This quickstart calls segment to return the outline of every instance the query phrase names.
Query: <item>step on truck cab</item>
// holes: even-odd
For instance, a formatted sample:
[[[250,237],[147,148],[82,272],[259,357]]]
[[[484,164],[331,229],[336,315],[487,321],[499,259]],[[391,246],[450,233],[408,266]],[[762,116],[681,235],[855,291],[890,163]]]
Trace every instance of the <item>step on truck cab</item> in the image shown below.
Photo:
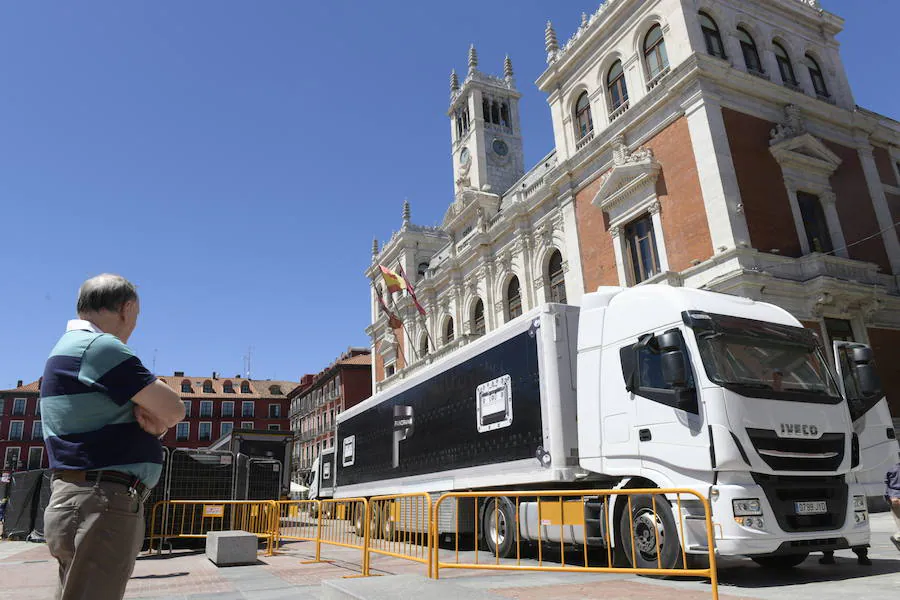
[[[336,498],[428,491],[434,497],[447,491],[657,488],[690,488],[710,501],[717,554],[750,556],[764,566],[800,563],[810,551],[865,545],[870,537],[864,490],[846,477],[859,463],[859,441],[836,379],[813,334],[782,308],[734,296],[661,285],[645,285],[632,288],[604,287],[584,296],[582,307],[546,304],[504,325],[337,416]],[[649,523],[645,503],[635,501],[628,515],[626,496],[619,494],[584,503],[585,523],[596,523],[601,515],[613,547],[650,532],[652,542],[636,556],[636,566],[657,566],[657,547],[663,569],[679,565],[683,553],[706,554],[707,537],[701,502],[682,502],[684,526],[673,516],[672,499],[657,495],[659,518]],[[480,533],[492,530],[490,518],[519,524],[518,538],[559,542],[557,528],[543,526],[534,502],[520,497],[515,503],[495,501],[490,510],[447,504],[454,514],[438,514],[437,532],[463,532],[478,520]],[[569,529],[567,542],[605,545],[604,533],[580,524]],[[514,553],[513,536],[491,535],[484,540],[491,552]]]

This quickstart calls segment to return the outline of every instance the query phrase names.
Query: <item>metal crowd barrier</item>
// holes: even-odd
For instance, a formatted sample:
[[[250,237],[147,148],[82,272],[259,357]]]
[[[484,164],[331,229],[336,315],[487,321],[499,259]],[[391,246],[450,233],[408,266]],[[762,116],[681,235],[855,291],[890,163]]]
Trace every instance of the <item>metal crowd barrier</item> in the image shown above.
[[[428,493],[411,493],[374,497],[369,500],[369,528],[368,543],[366,547],[367,565],[371,566],[371,554],[376,554],[411,560],[426,565],[428,577],[432,576],[431,512],[432,500]]]
[[[288,500],[286,501],[276,501],[278,511],[276,525],[274,533],[275,543],[275,552],[279,549],[283,541],[305,541],[316,542],[319,536],[319,526],[320,500]]]
[[[322,544],[360,550],[362,555],[361,562],[361,577],[369,576],[367,547],[369,540],[369,501],[365,498],[344,498],[342,499],[328,499],[319,501],[318,514],[315,559],[306,563],[329,562],[321,560],[321,548]]]
[[[242,530],[253,534],[267,542],[266,556],[271,556],[274,551],[273,545],[275,533],[279,526],[277,518],[279,513],[276,501],[192,500],[169,500],[157,502],[152,509],[149,532],[149,552],[154,551],[154,542],[158,540],[157,553],[161,553],[163,542],[172,539],[203,539],[211,531]]]
[[[629,489],[631,490],[462,492],[444,493],[434,504],[431,517],[434,578],[439,578],[441,568],[560,572],[592,572],[668,576],[702,577],[710,579],[714,600],[719,597],[710,506],[706,498],[690,489]],[[702,504],[706,528],[708,568],[688,568],[687,552],[676,538],[681,568],[663,568],[661,549],[666,543],[657,532],[663,502],[669,508],[665,496],[674,497],[678,529],[683,532],[687,529],[681,496],[689,496]],[[451,500],[458,502],[462,498],[469,498],[481,504],[484,512],[476,510],[474,519],[475,545],[473,563],[460,560],[458,521],[452,562],[442,560],[437,538],[437,521],[442,504]],[[609,523],[609,502],[616,496],[626,496],[628,514],[635,515],[633,509],[637,504],[644,528],[636,541],[634,523],[629,529],[631,538],[623,540],[621,550],[630,555],[632,565],[637,565],[639,553],[644,564],[656,562],[656,567],[614,567],[613,548]],[[590,566],[587,540],[589,525],[596,528],[606,547],[606,566]],[[522,564],[522,528],[537,536],[538,565]],[[484,531],[491,537],[495,550],[483,558],[479,549],[479,521],[492,523],[492,531]],[[515,536],[515,559],[500,559],[500,548],[509,543],[508,536]],[[544,544],[558,545],[558,564],[548,564],[544,557]],[[597,523],[588,523],[585,514],[588,503],[599,511]],[[513,522],[507,522],[509,509],[501,511],[502,498],[514,504]],[[566,552],[567,548],[577,548],[575,561]],[[524,500],[531,504],[522,506]]]

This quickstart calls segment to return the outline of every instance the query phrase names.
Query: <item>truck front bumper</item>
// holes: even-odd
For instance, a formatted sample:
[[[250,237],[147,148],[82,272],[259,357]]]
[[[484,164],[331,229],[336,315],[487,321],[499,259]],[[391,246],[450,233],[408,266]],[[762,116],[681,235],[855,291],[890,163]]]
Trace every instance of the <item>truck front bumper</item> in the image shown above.
[[[870,533],[864,487],[856,484],[847,485],[841,480],[840,485],[821,485],[822,480],[805,483],[798,477],[789,484],[739,485],[718,485],[713,488],[711,505],[716,553],[722,555],[757,555],[790,554],[839,549],[869,544]],[[688,531],[688,547],[695,543],[699,548],[706,547],[705,526],[701,537],[694,531]],[[692,519],[695,528],[698,521]]]

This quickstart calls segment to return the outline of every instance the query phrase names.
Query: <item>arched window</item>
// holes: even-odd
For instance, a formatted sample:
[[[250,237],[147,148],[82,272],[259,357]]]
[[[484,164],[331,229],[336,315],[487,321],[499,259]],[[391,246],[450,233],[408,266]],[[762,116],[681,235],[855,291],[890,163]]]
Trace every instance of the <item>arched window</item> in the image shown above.
[[[491,115],[490,102],[487,98],[483,98],[482,104],[483,116],[485,123],[490,123],[491,119]]]
[[[250,385],[248,381],[245,381],[241,383],[241,393],[246,394],[252,393],[251,392]]]
[[[475,303],[472,310],[471,323],[471,330],[473,335],[480,336],[485,334],[486,330],[485,326],[484,305],[480,297]]]
[[[203,392],[206,393],[213,393],[213,388],[212,383],[210,380],[206,380],[203,384]]]
[[[191,384],[189,380],[183,380],[181,384],[181,392],[184,393],[192,393],[192,388]]]
[[[417,271],[418,277],[420,280],[425,278],[426,273],[430,263],[424,262],[418,264]]]
[[[625,82],[624,73],[621,61],[616,61],[609,70],[607,77],[607,89],[609,94],[610,106],[611,111],[614,111],[624,104],[628,99],[627,87]]]
[[[235,393],[234,390],[232,382],[229,380],[230,381],[225,381],[223,384],[223,392],[228,394],[232,394]]]
[[[824,97],[828,97],[829,95],[822,72],[818,64],[813,57],[806,53],[805,57],[806,65],[812,81],[814,89],[817,95]]]
[[[789,55],[782,45],[777,42],[773,42],[773,49],[779,69],[780,75],[783,83],[796,86],[797,82]]]
[[[760,73],[764,72],[759,56],[757,47],[753,39],[750,35],[744,28],[738,27],[737,32],[746,68],[751,72]]]
[[[726,58],[721,36],[718,27],[711,17],[705,13],[699,12],[699,18],[708,54],[721,58]]]
[[[419,342],[419,358],[423,358],[428,355],[429,351],[429,346],[427,334],[423,333],[420,337]]]
[[[491,119],[492,123],[500,125],[500,109],[499,102],[493,100],[491,111]]]
[[[506,302],[507,308],[507,321],[514,319],[522,314],[522,305],[519,279],[514,275],[507,286]]]
[[[269,387],[270,394],[275,395],[280,395],[282,394],[281,387],[278,385],[274,385]]]
[[[661,27],[657,24],[651,28],[645,38],[643,47],[645,62],[649,78],[652,80],[669,67],[664,38]]]
[[[559,250],[554,250],[548,263],[548,270],[546,275],[549,287],[548,294],[548,300],[552,302],[565,304],[567,300],[566,296],[564,275],[562,261],[562,256]]]
[[[501,105],[500,113],[501,121],[501,125],[507,128],[511,128],[511,122],[510,118],[509,105],[504,101]]]
[[[589,98],[587,92],[583,92],[579,97],[575,106],[575,111],[576,133],[579,139],[584,137],[593,131],[593,125]]]
[[[443,340],[445,344],[448,344],[454,340],[454,323],[452,317],[448,317],[448,318],[445,324]]]

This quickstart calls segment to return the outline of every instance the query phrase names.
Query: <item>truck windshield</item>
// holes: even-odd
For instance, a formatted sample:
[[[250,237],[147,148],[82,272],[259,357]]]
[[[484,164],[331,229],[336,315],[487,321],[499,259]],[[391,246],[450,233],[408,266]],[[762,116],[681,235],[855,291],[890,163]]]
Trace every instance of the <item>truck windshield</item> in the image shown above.
[[[700,318],[695,314],[686,317],[695,332],[702,361],[707,374],[712,381],[748,396],[805,401],[840,402],[840,395],[812,333],[804,329],[729,316],[704,314]]]

